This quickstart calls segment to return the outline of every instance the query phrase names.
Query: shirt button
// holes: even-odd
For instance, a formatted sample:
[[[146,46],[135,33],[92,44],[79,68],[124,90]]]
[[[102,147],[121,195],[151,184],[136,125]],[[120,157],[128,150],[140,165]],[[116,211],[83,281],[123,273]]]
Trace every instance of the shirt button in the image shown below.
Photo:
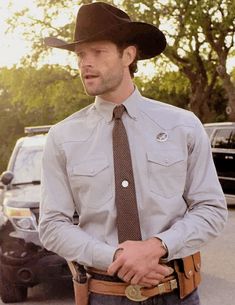
[[[123,180],[121,184],[123,188],[124,186],[124,188],[128,187],[129,183],[127,180]]]

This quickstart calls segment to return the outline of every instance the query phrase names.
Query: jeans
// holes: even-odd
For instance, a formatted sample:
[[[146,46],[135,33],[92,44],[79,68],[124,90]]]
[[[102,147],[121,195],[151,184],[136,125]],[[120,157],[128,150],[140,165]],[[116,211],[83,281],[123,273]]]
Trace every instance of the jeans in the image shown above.
[[[182,300],[180,299],[178,295],[178,291],[177,290],[170,293],[160,295],[153,297],[141,302],[138,302],[132,301],[125,297],[113,296],[103,295],[92,293],[91,292],[89,299],[89,305],[200,305],[200,299],[199,301],[198,291],[196,290],[188,296]]]

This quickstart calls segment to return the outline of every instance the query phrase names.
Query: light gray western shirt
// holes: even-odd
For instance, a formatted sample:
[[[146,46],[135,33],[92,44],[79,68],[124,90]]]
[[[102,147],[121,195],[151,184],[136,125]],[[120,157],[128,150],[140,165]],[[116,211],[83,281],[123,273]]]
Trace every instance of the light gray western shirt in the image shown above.
[[[195,252],[210,239],[218,235],[224,227],[227,215],[226,203],[217,176],[213,162],[209,141],[202,125],[193,113],[173,106],[144,98],[136,88],[132,95],[123,102],[127,110],[123,115],[123,121],[127,131],[131,151],[142,238],[147,239],[154,236],[163,240],[169,249],[169,260],[186,256]],[[39,232],[41,241],[45,248],[57,253],[69,261],[76,261],[87,266],[91,266],[105,270],[111,263],[118,244],[116,222],[115,190],[112,143],[113,115],[114,104],[97,97],[95,103],[79,111],[51,128],[47,140],[43,157],[42,176],[42,185]],[[79,226],[72,224],[73,216],[75,209],[79,216]]]

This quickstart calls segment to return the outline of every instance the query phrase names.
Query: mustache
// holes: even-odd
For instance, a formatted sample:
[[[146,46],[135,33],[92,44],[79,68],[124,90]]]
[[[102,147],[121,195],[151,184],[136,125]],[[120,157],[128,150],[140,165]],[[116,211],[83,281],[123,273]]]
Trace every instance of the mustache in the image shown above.
[[[96,77],[100,75],[101,74],[97,71],[89,69],[82,71],[80,71],[80,74],[81,78],[94,77]]]

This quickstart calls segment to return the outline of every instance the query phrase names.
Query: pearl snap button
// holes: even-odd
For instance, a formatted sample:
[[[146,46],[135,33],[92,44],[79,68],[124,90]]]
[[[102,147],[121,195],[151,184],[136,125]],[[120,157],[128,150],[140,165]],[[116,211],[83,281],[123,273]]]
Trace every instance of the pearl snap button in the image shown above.
[[[123,180],[121,184],[123,185],[121,186],[125,188],[128,187],[129,183],[127,180]]]

